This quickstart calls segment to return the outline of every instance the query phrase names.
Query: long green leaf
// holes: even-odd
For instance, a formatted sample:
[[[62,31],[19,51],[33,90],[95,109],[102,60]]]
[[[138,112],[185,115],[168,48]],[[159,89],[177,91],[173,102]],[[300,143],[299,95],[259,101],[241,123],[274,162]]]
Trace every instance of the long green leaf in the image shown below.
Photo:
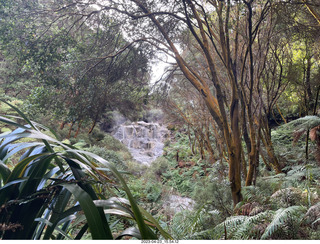
[[[26,158],[21,161],[17,164],[8,178],[7,182],[17,179],[23,176],[24,173],[28,164],[34,160],[40,157],[51,155],[48,153],[43,153],[41,154],[37,154]]]
[[[5,103],[16,111],[27,123],[35,129],[37,129],[33,124],[27,117],[28,116],[25,116],[23,112],[21,112],[18,108],[2,99],[0,99],[0,101],[4,102]]]
[[[7,179],[11,173],[10,169],[1,161],[3,160],[0,160],[0,175],[3,182],[6,182],[7,180]],[[1,184],[0,186],[1,188]]]
[[[57,139],[57,137],[53,130],[50,129],[44,126],[34,122],[30,121],[27,116],[16,107],[14,106],[2,99],[0,99],[0,101],[4,102],[5,103],[15,110],[34,130],[40,133],[40,129],[39,131],[38,126],[46,130],[49,130]],[[28,127],[18,124],[13,121],[1,116],[0,117],[0,121],[2,121],[8,124],[14,125],[21,128],[27,129]],[[49,152],[54,152],[52,148],[48,142],[46,141],[51,139],[42,138],[43,142],[47,148]],[[58,160],[60,159],[56,158],[56,161],[58,165],[62,172],[63,172],[63,170],[62,163]],[[61,145],[62,143],[58,141],[54,140],[52,140]],[[18,118],[14,116],[13,116],[9,116],[11,117]],[[41,133],[43,136],[44,134]]]
[[[0,193],[1,193],[7,188],[13,185],[27,181],[28,179],[27,177],[23,177],[25,178],[21,178],[16,180],[11,181],[7,183],[2,187],[0,189]]]
[[[29,128],[25,126],[15,122],[16,121],[14,121],[2,116],[0,116],[0,121],[9,125],[14,125],[12,126],[18,127],[24,129],[29,129]]]
[[[115,197],[113,197],[107,200],[95,200],[94,202],[96,206],[98,206],[106,208],[113,208],[107,211],[105,209],[105,213],[116,214],[120,214],[121,216],[121,213],[125,212],[127,213],[122,215],[129,218],[128,214],[132,214],[130,210],[131,208],[129,209],[124,207],[123,204],[125,204],[129,206],[131,206],[131,205],[129,201],[127,199]],[[157,227],[163,237],[167,239],[174,239],[166,232],[165,232],[158,222],[153,217],[153,216],[141,207],[139,207],[139,208],[141,212],[144,216],[146,221],[150,222],[152,224]],[[116,210],[120,210],[120,212],[116,212]],[[111,211],[115,210],[114,211],[114,212]],[[120,204],[117,203],[122,203]]]
[[[134,227],[129,227],[131,228],[128,228],[121,233],[116,239],[118,240],[125,236],[130,236],[134,237],[138,239],[141,239],[141,235],[139,231],[139,230]]]
[[[281,208],[276,211],[272,221],[265,230],[262,236],[261,235],[261,239],[266,239],[272,236],[272,234],[276,231],[283,225],[284,225],[288,218],[293,214],[299,213],[305,209],[303,206],[291,206],[287,208]]]
[[[99,212],[97,208],[94,204],[92,199],[89,194],[85,192],[82,188],[76,185],[70,184],[60,184],[64,187],[70,191],[75,197],[80,204],[81,207],[86,217],[90,230],[93,239],[113,239],[113,237],[111,233],[106,230],[107,229],[104,225],[105,221],[102,220]]]
[[[77,235],[76,234],[75,240],[80,240],[87,230],[88,228],[88,224],[86,223],[80,230]]]
[[[27,176],[29,177],[27,182],[21,184],[20,189],[20,193],[22,196],[31,194],[36,191],[41,189],[41,187],[39,187],[40,182],[41,182],[46,174],[47,171],[52,160],[52,159],[57,156],[54,154],[50,154],[52,155],[47,155],[40,158],[36,162],[32,162],[29,166],[29,170]]]
[[[131,215],[128,212],[117,209],[105,209],[104,212],[106,214],[112,214],[121,216],[131,219],[133,219]]]
[[[71,240],[73,239],[65,232],[59,228],[58,227],[54,227],[55,230],[59,232],[58,233],[62,235],[68,239]],[[49,226],[52,226],[52,223],[46,219],[42,218],[36,218],[35,221],[43,223]]]
[[[173,238],[170,234],[165,231],[164,230],[160,225],[158,221],[154,219],[154,218],[151,214],[141,207],[139,207],[140,210],[145,217],[147,221],[148,221],[153,224],[153,225],[157,227],[157,228],[160,232],[162,236],[166,239],[174,240],[173,239]]]
[[[116,209],[127,213],[132,218],[134,218],[134,216],[131,210],[130,204],[124,203],[128,205],[128,207],[127,208],[123,206],[124,201],[121,201],[122,197],[121,199],[114,197],[107,200],[95,200],[94,202],[97,207],[100,207],[112,209]],[[123,204],[118,204],[121,203]]]
[[[29,143],[25,143],[25,142],[23,143],[18,143],[14,145],[14,146],[7,154],[3,159],[3,161],[5,161],[12,156],[18,152],[27,148],[39,146],[44,144],[37,142]]]
[[[66,213],[64,211],[66,207],[70,200],[72,194],[66,189],[64,187],[55,198],[50,207],[48,207],[52,210],[50,211],[51,215],[49,220],[53,225],[46,228],[43,239],[47,240],[50,239],[55,227],[61,219],[65,217],[75,213],[76,211],[80,211],[80,206],[76,206],[79,207],[73,211],[70,211]]]
[[[122,185],[127,195],[130,202],[130,204],[140,231],[141,235],[143,239],[158,239],[155,233],[153,233],[151,229],[145,224],[143,215],[142,215],[140,210],[138,206],[135,201],[133,196],[125,181],[115,167],[107,161],[99,156],[89,152],[82,151],[80,152],[91,157],[95,159],[99,162],[103,164],[108,167],[120,182]]]

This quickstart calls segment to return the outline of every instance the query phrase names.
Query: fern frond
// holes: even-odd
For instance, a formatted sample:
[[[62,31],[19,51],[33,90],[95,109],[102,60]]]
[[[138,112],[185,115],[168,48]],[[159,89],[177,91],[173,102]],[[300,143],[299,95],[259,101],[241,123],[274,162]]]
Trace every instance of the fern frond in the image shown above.
[[[245,199],[247,200],[245,201],[251,201],[255,200],[256,194],[257,190],[255,186],[245,186],[245,188],[244,186],[242,190],[242,194],[244,198]]]
[[[297,120],[292,121],[287,124],[287,127],[289,127],[297,129],[297,130],[302,129],[309,130],[319,125],[320,125],[320,117],[316,116],[305,116],[305,117],[297,119]]]
[[[242,223],[249,217],[246,216],[241,215],[237,216],[234,216],[228,217],[223,223],[219,224],[223,226],[226,225],[226,227],[233,227],[237,226]]]
[[[238,215],[240,216],[233,216],[229,217],[223,222],[217,225],[214,229],[215,237],[216,235],[218,239],[221,239],[224,234],[225,236],[225,227],[226,229],[227,234],[230,233],[234,233],[237,227],[245,221],[248,217],[249,216]]]
[[[192,233],[196,230],[196,227],[200,225],[203,220],[203,216],[205,211],[204,208],[204,206],[202,206],[196,213],[196,215],[195,215],[191,224],[189,228],[189,232]]]
[[[320,223],[320,218],[316,219],[316,220],[312,222],[312,226],[316,225],[316,223],[317,225],[319,221]]]
[[[211,240],[215,239],[213,234],[214,232],[212,228],[210,229],[209,229],[198,232],[193,233],[192,237],[191,235],[190,238],[190,239],[195,240]]]
[[[247,218],[246,219],[240,226],[233,235],[234,238],[239,240],[240,239],[250,239],[254,237],[255,236],[251,236],[255,233],[253,233],[254,226],[255,226],[264,222],[268,219],[274,214],[274,211],[270,210],[266,210],[268,211],[262,212],[254,216],[251,216]]]
[[[277,210],[274,216],[272,221],[268,226],[261,237],[261,239],[266,239],[270,238],[273,234],[284,226],[289,218],[293,218],[295,216],[301,217],[301,214],[305,211],[305,207],[301,206],[290,206],[292,207],[285,208],[281,208]]]

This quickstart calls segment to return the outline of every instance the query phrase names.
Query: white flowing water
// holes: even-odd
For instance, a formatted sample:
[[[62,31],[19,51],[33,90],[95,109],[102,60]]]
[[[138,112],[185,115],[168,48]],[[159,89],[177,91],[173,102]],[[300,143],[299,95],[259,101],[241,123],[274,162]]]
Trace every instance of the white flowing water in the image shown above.
[[[169,132],[167,128],[157,123],[149,123],[142,121],[129,124],[121,124],[113,134],[113,136],[127,146],[134,159],[138,162],[142,164],[150,166],[152,162],[163,154],[164,141],[169,138]],[[163,206],[167,213],[172,216],[176,213],[185,210],[192,210],[195,204],[195,203],[191,198],[183,197],[176,195],[169,195],[165,200]]]
[[[164,141],[169,135],[167,128],[157,123],[149,123],[142,121],[138,121],[140,122],[135,122],[128,125],[124,124],[120,125],[116,131],[113,136],[127,146],[134,159],[138,162],[142,164],[149,165],[158,157],[162,156],[163,153]]]

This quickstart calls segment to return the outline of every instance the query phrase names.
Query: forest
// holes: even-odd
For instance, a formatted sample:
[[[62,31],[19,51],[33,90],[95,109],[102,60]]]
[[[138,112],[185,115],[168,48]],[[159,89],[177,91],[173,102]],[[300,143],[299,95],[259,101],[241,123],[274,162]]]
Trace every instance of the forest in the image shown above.
[[[156,240],[162,243],[172,243],[177,240],[320,240],[320,0],[0,0],[0,240]]]

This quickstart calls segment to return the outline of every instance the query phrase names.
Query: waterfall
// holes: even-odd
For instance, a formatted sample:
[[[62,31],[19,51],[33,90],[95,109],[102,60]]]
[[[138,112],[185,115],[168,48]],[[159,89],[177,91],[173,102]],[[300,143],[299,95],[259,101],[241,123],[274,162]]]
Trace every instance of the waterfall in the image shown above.
[[[169,132],[167,128],[157,123],[149,123],[142,121],[129,124],[120,124],[113,134],[113,136],[127,146],[134,159],[138,162],[142,164],[150,166],[153,161],[158,157],[162,156],[163,152],[164,142],[169,136]],[[191,210],[195,207],[195,202],[191,198],[178,196],[179,195],[169,195],[165,197],[163,207],[168,215],[174,216],[172,215],[183,210]]]
[[[157,123],[148,123],[143,121],[139,121],[128,124],[121,124],[115,132],[113,136],[127,146],[134,159],[141,164],[150,165],[156,158],[161,156],[163,152],[164,141],[169,135],[167,128]]]

